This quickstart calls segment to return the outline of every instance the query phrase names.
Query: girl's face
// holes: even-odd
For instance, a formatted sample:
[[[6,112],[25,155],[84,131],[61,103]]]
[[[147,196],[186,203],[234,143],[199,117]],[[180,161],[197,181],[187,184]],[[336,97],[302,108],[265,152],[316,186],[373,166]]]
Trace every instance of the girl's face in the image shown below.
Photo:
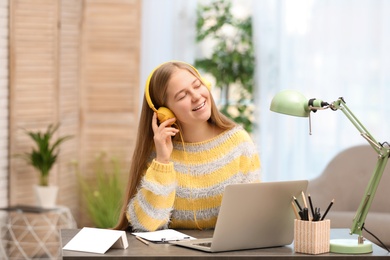
[[[203,122],[207,122],[211,115],[211,110],[210,93],[207,87],[196,77],[188,71],[184,69],[178,69],[172,74],[168,83],[167,92],[167,106],[175,115],[177,120],[185,125],[198,124]]]

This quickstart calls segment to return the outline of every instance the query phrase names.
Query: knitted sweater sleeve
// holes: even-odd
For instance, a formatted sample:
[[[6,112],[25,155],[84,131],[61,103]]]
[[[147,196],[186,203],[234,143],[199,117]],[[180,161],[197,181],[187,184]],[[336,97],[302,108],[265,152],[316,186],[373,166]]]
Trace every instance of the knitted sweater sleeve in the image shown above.
[[[135,196],[129,202],[127,210],[127,217],[131,226],[134,231],[154,231],[160,229],[167,228],[175,199],[176,193],[176,176],[172,162],[168,164],[162,164],[153,160],[142,179],[138,190]]]

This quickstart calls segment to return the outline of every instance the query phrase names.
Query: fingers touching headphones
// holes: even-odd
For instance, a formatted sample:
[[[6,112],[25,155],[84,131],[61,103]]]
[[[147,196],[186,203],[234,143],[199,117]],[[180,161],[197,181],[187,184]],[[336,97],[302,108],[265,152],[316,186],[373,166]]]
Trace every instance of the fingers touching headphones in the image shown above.
[[[166,120],[159,125],[157,123],[157,113],[155,112],[152,119],[152,128],[154,133],[154,137],[153,137],[156,149],[156,158],[155,160],[161,163],[168,163],[173,149],[172,137],[176,135],[180,131],[173,127],[169,127],[175,122],[175,118],[171,118]]]

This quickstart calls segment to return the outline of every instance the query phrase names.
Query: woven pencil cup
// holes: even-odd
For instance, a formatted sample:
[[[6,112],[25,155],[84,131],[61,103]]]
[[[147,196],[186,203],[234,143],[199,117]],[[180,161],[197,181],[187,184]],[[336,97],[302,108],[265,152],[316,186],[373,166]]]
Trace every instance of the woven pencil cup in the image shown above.
[[[330,249],[330,219],[320,221],[309,221],[295,220],[294,225],[294,248],[295,252],[303,253],[308,254],[317,254],[328,253]]]

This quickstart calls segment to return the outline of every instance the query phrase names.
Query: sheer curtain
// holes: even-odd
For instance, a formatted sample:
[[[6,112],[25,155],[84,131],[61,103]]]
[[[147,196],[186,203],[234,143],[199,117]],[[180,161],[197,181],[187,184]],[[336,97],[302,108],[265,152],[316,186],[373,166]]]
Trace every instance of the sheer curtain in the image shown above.
[[[308,98],[316,97],[331,102],[343,96],[349,108],[375,138],[379,142],[390,141],[390,125],[389,120],[390,104],[388,100],[390,92],[390,49],[390,1],[382,0],[263,0],[253,2],[254,32],[254,40],[256,48],[257,68],[256,77],[257,85],[255,102],[258,110],[256,114],[257,128],[254,137],[259,148],[262,161],[262,173],[264,181],[297,179],[310,179],[320,175],[327,163],[340,151],[355,145],[367,143],[341,111],[325,110],[312,114],[312,135],[309,135],[308,120],[274,113],[269,110],[271,99],[281,89],[294,89],[302,93]]]
[[[309,98],[315,97],[330,102],[342,96],[352,111],[370,132],[379,142],[390,141],[390,125],[387,121],[387,115],[390,111],[388,99],[390,92],[390,67],[390,1],[382,0],[254,0],[252,9],[254,25],[254,40],[257,60],[256,77],[257,84],[255,97],[257,110],[256,115],[257,128],[253,135],[261,155],[263,180],[311,179],[319,175],[333,156],[344,149],[359,144],[367,143],[341,111],[325,110],[312,114],[312,133],[309,137],[308,119],[280,115],[269,111],[269,107],[272,97],[281,89],[296,89]],[[195,42],[196,4],[198,0],[142,0],[141,91],[141,99],[143,95],[143,85],[148,75],[153,68],[162,62],[173,59],[182,60],[192,63],[197,55],[197,46]]]
[[[180,0],[142,0],[141,39],[141,74],[140,99],[142,100],[144,92],[144,85],[149,74],[155,67],[164,62],[170,60],[181,60],[192,64],[195,59],[195,49],[196,45],[195,41],[196,29],[196,10],[197,0],[188,0],[184,1]]]

